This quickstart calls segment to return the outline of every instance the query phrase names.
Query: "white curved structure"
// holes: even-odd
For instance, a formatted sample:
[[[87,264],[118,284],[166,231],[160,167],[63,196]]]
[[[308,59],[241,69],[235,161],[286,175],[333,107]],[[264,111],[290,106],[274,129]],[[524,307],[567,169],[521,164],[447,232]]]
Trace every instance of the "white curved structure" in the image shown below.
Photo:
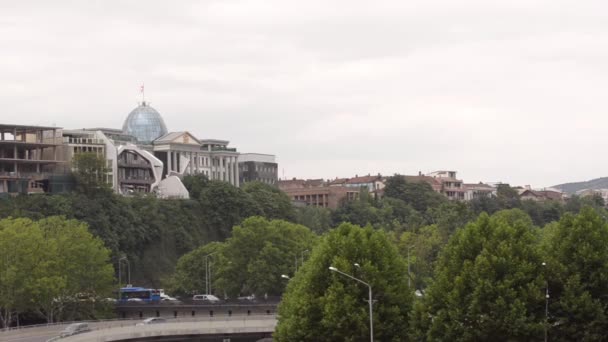
[[[117,187],[120,194],[126,195],[138,192],[143,192],[147,193],[152,192],[157,188],[161,181],[162,177],[163,163],[151,153],[132,144],[127,144],[118,146],[117,151]]]
[[[188,191],[178,176],[172,175],[162,180],[156,190],[156,193],[159,198],[168,199],[189,199],[189,193]]]

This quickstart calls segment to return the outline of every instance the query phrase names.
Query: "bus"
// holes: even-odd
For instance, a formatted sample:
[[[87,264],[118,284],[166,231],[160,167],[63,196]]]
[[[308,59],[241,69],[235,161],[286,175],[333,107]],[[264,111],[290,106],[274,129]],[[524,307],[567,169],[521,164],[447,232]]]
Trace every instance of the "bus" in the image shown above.
[[[156,289],[151,289],[139,287],[125,287],[120,289],[119,303],[124,304],[124,303],[133,302],[156,303],[160,302],[161,298],[160,295],[160,291]]]

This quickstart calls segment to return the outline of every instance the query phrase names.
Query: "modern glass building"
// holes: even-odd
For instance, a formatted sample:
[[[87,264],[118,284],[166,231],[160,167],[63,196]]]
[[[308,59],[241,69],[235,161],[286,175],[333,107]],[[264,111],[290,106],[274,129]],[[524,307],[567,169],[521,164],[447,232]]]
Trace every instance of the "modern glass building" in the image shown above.
[[[151,107],[144,101],[128,115],[123,125],[123,133],[129,135],[133,136],[142,144],[149,144],[156,139],[168,133],[167,128],[161,116],[155,109]]]

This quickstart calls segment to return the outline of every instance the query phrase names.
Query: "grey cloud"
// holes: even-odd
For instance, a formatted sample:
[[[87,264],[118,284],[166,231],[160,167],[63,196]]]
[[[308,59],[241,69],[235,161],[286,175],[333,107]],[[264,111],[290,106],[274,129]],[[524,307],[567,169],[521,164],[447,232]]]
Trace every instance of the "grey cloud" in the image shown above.
[[[58,125],[66,127],[119,126],[139,99],[138,86],[145,81],[147,98],[160,111],[171,130],[189,130],[198,136],[230,139],[242,151],[276,153],[287,176],[314,177],[347,176],[356,173],[410,173],[448,168],[459,170],[466,181],[489,180],[543,186],[570,180],[581,180],[604,175],[608,163],[598,158],[606,124],[605,80],[608,75],[608,24],[603,16],[608,7],[603,1],[458,1],[352,1],[225,0],[219,1],[17,1],[0,3],[0,86],[3,122]]]

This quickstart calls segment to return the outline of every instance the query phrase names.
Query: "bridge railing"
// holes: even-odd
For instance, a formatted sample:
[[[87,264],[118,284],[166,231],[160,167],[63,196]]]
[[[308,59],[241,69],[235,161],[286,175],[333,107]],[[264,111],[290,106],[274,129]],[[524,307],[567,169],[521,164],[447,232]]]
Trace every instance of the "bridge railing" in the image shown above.
[[[128,318],[126,319],[115,319],[93,320],[72,321],[41,324],[16,327],[12,327],[8,329],[0,330],[0,332],[4,332],[29,329],[66,326],[75,323],[86,323],[91,324],[91,330],[96,330],[120,327],[129,326],[134,326],[147,318]],[[244,321],[242,322],[257,320],[277,319],[277,315],[272,313],[270,314],[254,314],[250,315],[242,314],[219,314],[212,316],[184,317],[159,317],[165,319],[169,323],[209,322],[216,321]]]

